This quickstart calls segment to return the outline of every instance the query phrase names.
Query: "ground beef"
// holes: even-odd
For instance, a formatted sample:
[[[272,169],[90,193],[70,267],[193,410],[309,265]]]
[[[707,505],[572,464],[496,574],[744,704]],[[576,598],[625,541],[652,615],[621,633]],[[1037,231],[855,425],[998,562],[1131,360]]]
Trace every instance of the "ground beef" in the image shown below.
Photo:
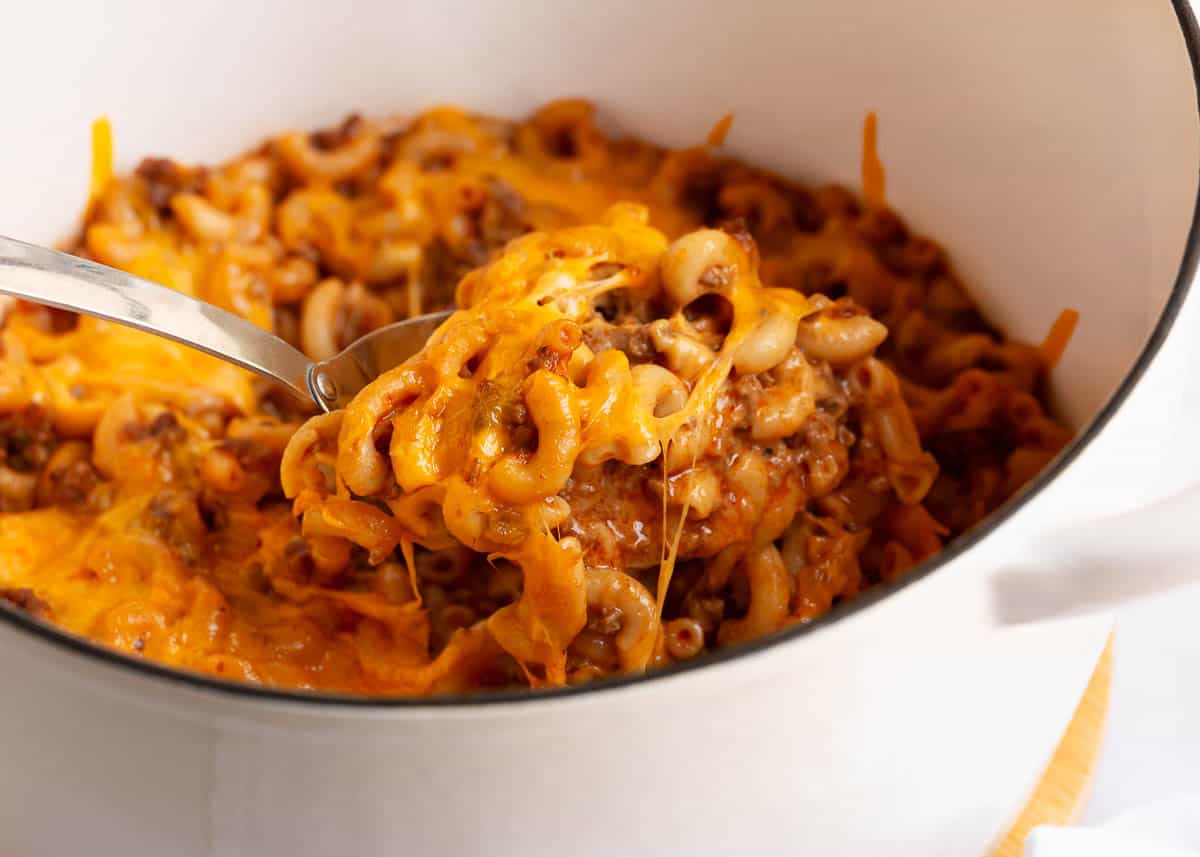
[[[36,618],[48,621],[52,619],[52,612],[48,604],[40,598],[29,588],[22,587],[20,588],[0,588],[0,600],[8,602]]]

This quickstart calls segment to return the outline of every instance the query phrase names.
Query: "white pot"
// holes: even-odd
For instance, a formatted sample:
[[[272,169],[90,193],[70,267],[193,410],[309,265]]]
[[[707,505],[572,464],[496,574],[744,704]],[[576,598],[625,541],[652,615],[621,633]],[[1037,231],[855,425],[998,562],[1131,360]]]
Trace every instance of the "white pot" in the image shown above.
[[[816,625],[702,667],[601,689],[519,701],[318,702],[185,677],[93,649],[0,610],[0,736],[0,851],[19,855],[439,855],[688,854],[981,855],[1016,813],[1067,720],[1109,629],[1103,618],[998,626],[994,584],[1054,527],[1141,504],[1159,490],[1188,341],[1167,331],[1197,324],[1183,299],[1196,265],[1193,229],[1200,147],[1195,78],[1196,26],[1185,3],[1081,0],[781,2],[597,2],[190,3],[40,3],[6,14],[0,54],[4,117],[0,148],[0,233],[50,243],[70,230],[87,186],[89,120],[110,115],[123,169],[146,153],[216,161],[284,128],[325,125],[352,109],[381,114],[446,101],[510,116],[567,93],[592,97],[611,126],[672,145],[695,143],[726,110],[737,114],[728,145],[737,154],[796,177],[857,183],[860,123],[866,109],[878,110],[891,200],[914,226],[943,241],[989,315],[1017,337],[1037,341],[1063,306],[1082,310],[1080,327],[1055,378],[1061,411],[1081,429],[1077,443],[1020,498],[894,591],[870,595]]]

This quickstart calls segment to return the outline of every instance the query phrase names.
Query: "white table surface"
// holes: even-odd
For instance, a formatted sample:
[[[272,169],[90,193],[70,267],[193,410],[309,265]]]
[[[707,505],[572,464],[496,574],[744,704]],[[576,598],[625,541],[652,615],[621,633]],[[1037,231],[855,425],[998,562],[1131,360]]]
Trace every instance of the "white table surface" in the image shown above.
[[[1094,790],[1082,821],[1087,824],[1102,822],[1123,811],[1152,802],[1200,792],[1200,583],[1163,593],[1118,611],[1111,701],[1107,733],[1094,783]]]
[[[1195,526],[1195,582],[1124,604],[1116,610],[1116,634],[1111,702],[1107,730],[1090,800],[1081,822],[1086,824],[1099,823],[1131,808],[1181,795],[1200,793],[1200,496],[1192,514],[1179,515],[1180,526]],[[1162,488],[1165,495],[1200,483],[1200,377],[1181,375],[1184,399],[1179,426],[1172,444],[1164,451],[1176,465],[1167,470]],[[1181,317],[1184,328],[1174,333],[1196,338],[1196,325]]]

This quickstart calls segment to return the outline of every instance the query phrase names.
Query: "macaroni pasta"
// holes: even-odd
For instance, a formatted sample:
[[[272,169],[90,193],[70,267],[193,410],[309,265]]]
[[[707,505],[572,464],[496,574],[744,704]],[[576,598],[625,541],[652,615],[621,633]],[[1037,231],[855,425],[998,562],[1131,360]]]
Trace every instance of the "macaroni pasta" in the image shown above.
[[[113,178],[108,125],[97,124],[92,196],[75,252],[168,285],[248,318],[320,359],[391,321],[450,305],[459,307],[419,354],[375,379],[344,411],[313,416],[264,382],[212,358],[117,325],[10,302],[0,337],[0,598],[83,636],[170,665],[269,685],[380,694],[417,694],[576,683],[686,660],[814,618],[873,584],[894,579],[980,520],[1039,470],[1071,437],[1042,407],[1041,389],[1077,318],[1066,312],[1040,347],[1008,342],[980,317],[937,244],[911,232],[887,206],[869,117],[865,203],[840,187],[807,188],[717,154],[730,122],[722,119],[705,147],[673,151],[601,134],[585,101],[556,101],[519,123],[438,108],[407,120],[351,118],[332,130],[286,134],[212,169],[149,158],[131,175]]]

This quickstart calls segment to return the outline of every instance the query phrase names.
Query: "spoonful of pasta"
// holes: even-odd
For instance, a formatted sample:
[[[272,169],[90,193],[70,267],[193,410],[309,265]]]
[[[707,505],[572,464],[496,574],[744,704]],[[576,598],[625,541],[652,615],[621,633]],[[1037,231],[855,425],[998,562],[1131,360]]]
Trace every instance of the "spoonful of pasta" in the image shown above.
[[[179,292],[95,262],[0,235],[0,294],[115,322],[184,344],[279,382],[301,398],[310,399],[326,412],[344,407],[367,383],[420,350],[437,327],[452,314],[448,311],[423,315],[373,330],[327,360],[313,361],[288,343],[243,318]]]

